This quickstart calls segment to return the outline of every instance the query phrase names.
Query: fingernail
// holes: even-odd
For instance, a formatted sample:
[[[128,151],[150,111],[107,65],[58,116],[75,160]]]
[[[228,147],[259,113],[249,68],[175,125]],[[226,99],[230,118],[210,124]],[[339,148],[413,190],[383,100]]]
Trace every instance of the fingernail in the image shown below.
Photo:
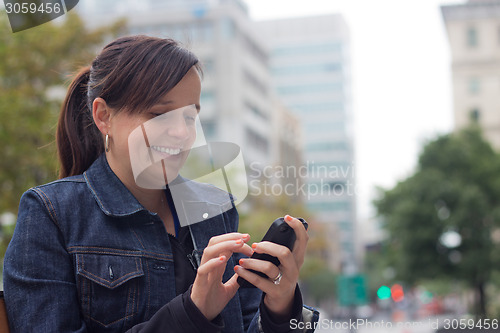
[[[245,239],[250,238],[250,235],[248,234],[243,234],[242,237],[243,238]]]
[[[289,215],[286,215],[285,218],[285,220],[289,222],[292,221],[293,218]]]
[[[242,239],[238,239],[237,241],[236,239],[236,244],[241,244],[242,243]]]
[[[239,266],[234,266],[234,271],[236,272],[239,268]]]
[[[257,243],[253,243],[251,247],[254,249],[257,247]]]
[[[225,260],[225,256],[220,256],[219,259],[220,261],[224,261]]]
[[[243,258],[239,260],[239,264],[242,265],[243,265],[244,259]]]

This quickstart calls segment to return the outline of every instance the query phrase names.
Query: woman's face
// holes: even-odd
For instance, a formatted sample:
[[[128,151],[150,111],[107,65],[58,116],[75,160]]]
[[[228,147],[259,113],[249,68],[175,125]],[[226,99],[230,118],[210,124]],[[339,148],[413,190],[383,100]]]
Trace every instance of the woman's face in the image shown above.
[[[120,112],[110,118],[110,150],[107,154],[108,162],[113,170],[126,185],[133,181],[141,188],[159,189],[176,178],[188,155],[190,149],[196,138],[196,130],[195,123],[200,107],[201,82],[197,71],[193,66],[179,83],[162,98],[159,103],[148,110],[134,113]]]

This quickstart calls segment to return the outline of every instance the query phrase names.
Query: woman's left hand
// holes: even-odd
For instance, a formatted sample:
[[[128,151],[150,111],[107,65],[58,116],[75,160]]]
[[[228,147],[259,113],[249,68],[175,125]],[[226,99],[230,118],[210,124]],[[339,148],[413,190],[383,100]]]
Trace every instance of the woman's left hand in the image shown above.
[[[264,303],[268,310],[277,318],[289,318],[291,314],[295,291],[299,276],[299,272],[304,260],[308,239],[308,234],[302,223],[297,219],[286,214],[285,221],[294,229],[296,236],[296,241],[291,252],[287,247],[266,241],[252,244],[253,250],[258,253],[265,253],[278,258],[280,262],[280,266],[278,267],[270,262],[262,260],[249,258],[241,259],[238,264],[234,269],[237,274],[260,289],[265,293]],[[267,274],[268,278],[264,278],[248,270],[251,269]],[[282,275],[281,279],[277,285],[273,280],[280,274]]]

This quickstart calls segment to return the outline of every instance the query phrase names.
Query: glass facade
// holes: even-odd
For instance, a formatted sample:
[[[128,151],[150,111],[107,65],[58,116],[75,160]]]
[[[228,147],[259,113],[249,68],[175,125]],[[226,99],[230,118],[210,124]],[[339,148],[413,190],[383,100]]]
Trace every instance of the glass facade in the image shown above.
[[[306,199],[307,207],[311,212],[319,214],[324,222],[335,226],[337,230],[343,230],[340,253],[336,254],[342,267],[355,260],[355,245],[354,228],[356,216],[355,211],[355,167],[351,128],[352,114],[350,96],[350,64],[348,36],[340,31],[325,29],[326,21],[339,20],[338,16],[325,16],[304,20],[286,19],[264,22],[263,31],[270,38],[271,72],[275,89],[287,107],[295,113],[301,122],[304,148],[304,156],[308,172],[306,180]],[[298,32],[295,38],[291,32],[300,23],[308,34]]]

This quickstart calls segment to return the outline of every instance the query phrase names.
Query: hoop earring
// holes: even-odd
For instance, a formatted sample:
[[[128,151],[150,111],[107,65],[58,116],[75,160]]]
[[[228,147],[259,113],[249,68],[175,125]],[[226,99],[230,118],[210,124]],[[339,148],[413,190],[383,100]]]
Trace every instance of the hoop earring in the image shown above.
[[[109,152],[109,134],[106,134],[105,139],[105,152]]]

